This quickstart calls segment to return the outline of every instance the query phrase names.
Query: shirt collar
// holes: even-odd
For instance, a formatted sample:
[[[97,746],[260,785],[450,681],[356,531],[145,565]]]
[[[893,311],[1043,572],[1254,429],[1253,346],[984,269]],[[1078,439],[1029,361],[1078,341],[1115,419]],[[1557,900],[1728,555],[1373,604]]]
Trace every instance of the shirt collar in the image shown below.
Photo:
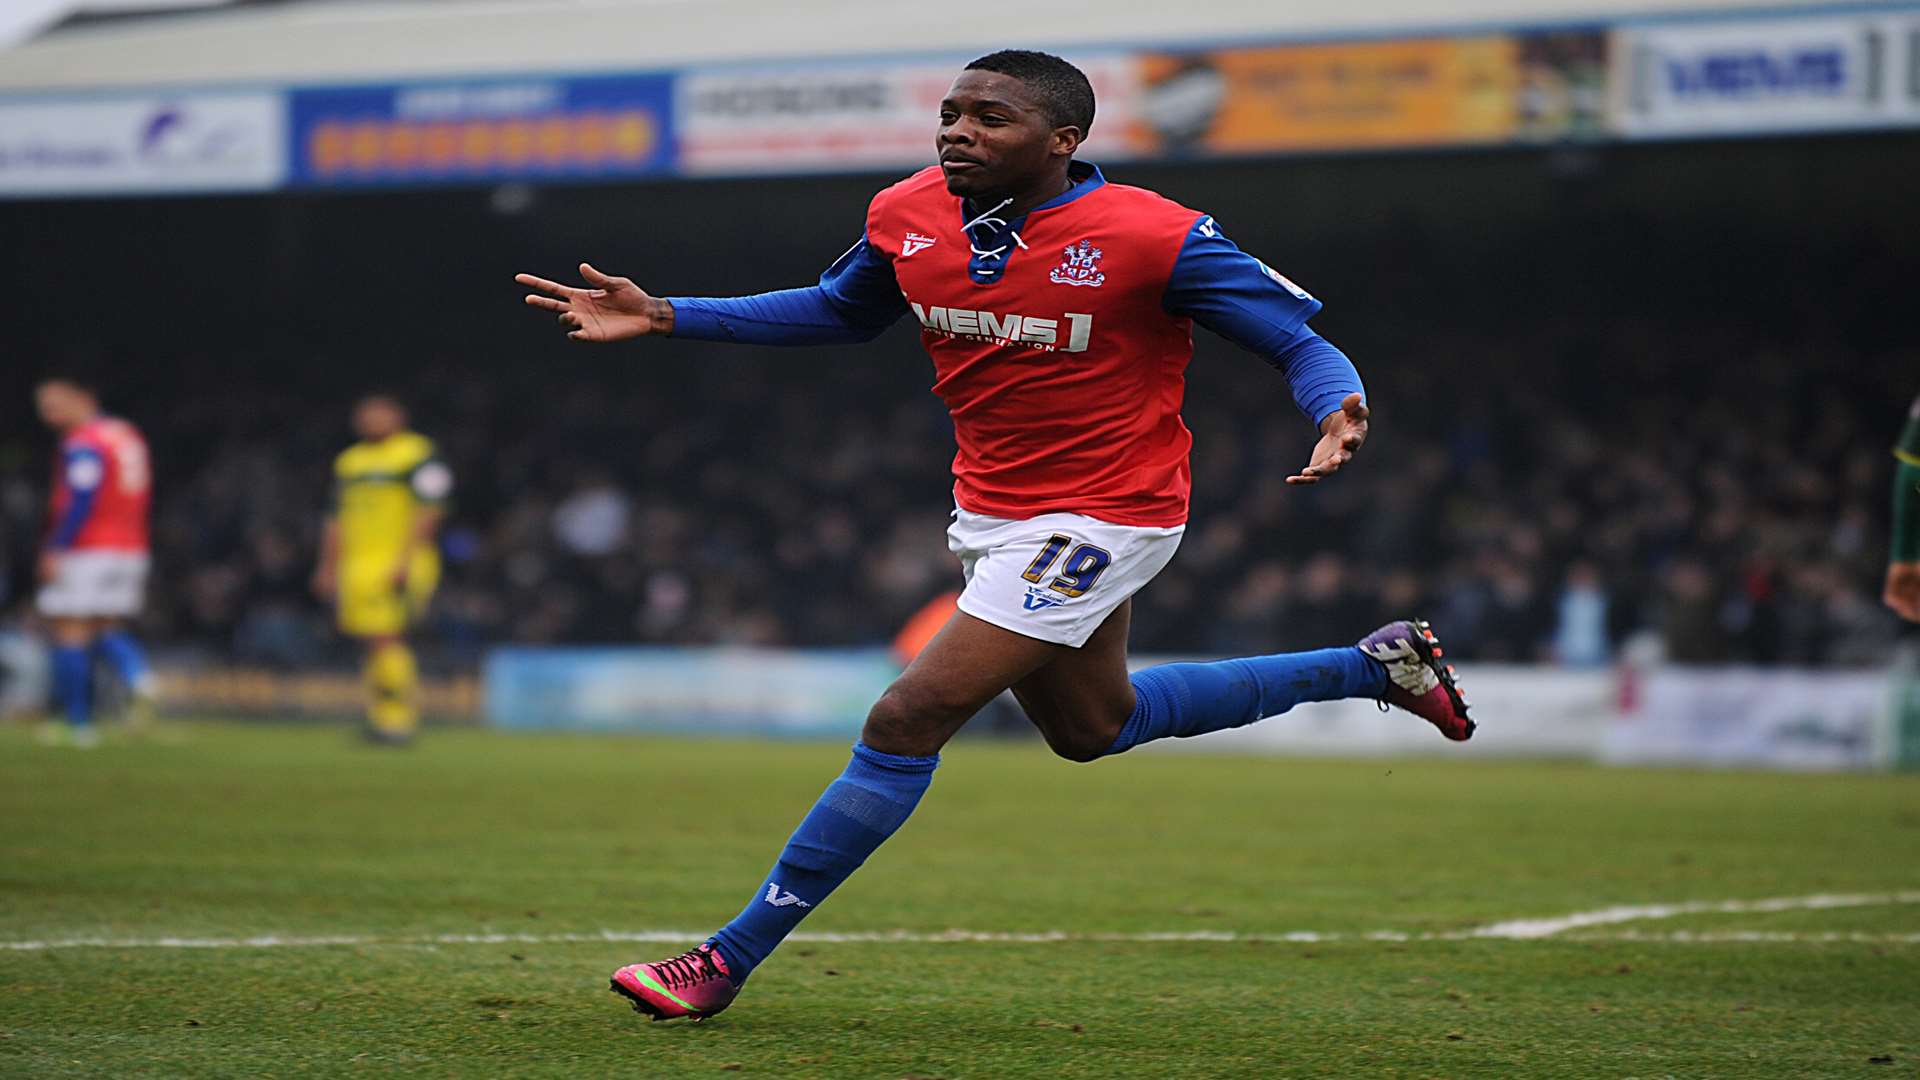
[[[1075,160],[1069,164],[1069,177],[1076,182],[1066,191],[1033,209],[1030,213],[1048,210],[1063,206],[1105,185],[1106,181],[1097,165],[1090,162]]]
[[[1028,211],[1027,215],[1064,206],[1107,184],[1097,164],[1076,159],[1069,164],[1069,177],[1075,182],[1068,190]],[[968,199],[961,199],[960,204],[963,219],[971,215]]]

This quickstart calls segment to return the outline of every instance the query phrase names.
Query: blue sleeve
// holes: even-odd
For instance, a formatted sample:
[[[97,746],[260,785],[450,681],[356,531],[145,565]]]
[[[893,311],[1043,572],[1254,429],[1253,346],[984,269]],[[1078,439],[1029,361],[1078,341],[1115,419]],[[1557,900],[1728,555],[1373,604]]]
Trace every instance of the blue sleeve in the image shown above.
[[[1259,356],[1285,374],[1298,408],[1316,424],[1338,408],[1346,395],[1365,391],[1351,360],[1305,324],[1323,307],[1320,302],[1282,275],[1228,241],[1210,215],[1198,217],[1182,245],[1163,296],[1163,306],[1169,313],[1188,317]]]
[[[49,541],[51,548],[64,549],[70,546],[91,515],[98,490],[105,473],[104,461],[97,451],[87,448],[68,451],[63,460],[62,467],[65,483],[70,493],[70,500],[66,511],[55,527]]]
[[[667,297],[675,312],[673,337],[698,340],[775,345],[853,344],[872,340],[905,313],[908,307],[896,281],[890,261],[873,249],[864,236],[823,273],[817,286],[729,298]]]
[[[1329,415],[1340,409],[1342,401],[1350,394],[1360,393],[1364,400],[1365,390],[1356,368],[1341,350],[1309,327],[1302,325],[1289,342],[1264,358],[1285,374],[1297,407],[1317,425]]]

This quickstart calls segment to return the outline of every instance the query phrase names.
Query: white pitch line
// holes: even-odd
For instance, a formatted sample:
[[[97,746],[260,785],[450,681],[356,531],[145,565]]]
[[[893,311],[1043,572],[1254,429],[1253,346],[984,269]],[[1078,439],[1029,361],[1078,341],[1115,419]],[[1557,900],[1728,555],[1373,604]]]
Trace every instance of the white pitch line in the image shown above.
[[[1827,932],[1713,931],[1696,932],[1680,931],[1658,933],[1624,931],[1594,936],[1580,935],[1563,939],[1571,941],[1686,943],[1843,943],[1920,944],[1920,933],[1882,934]]]
[[[1570,930],[1694,914],[1759,913],[1891,905],[1920,904],[1920,890],[1875,894],[1829,894],[1749,900],[1703,901],[1602,908],[1553,918],[1512,920],[1464,930],[1415,932],[1385,930],[1361,933],[1330,931],[1247,932],[1206,930],[1117,933],[1052,931],[941,931],[795,932],[788,939],[799,943],[1000,944],[1099,943],[1141,944],[1226,942],[1311,943],[1350,941],[1394,942],[1491,940],[1524,941],[1549,939]],[[531,945],[614,943],[678,944],[703,938],[700,932],[676,930],[604,931],[592,933],[480,933],[398,936],[365,935],[111,938],[103,937],[0,941],[0,951],[33,952],[85,948],[130,949],[239,949],[526,944]],[[1920,943],[1920,933],[1875,934],[1830,932],[1710,931],[1622,931],[1609,934],[1579,934],[1565,940],[1672,943],[1779,942]]]
[[[1920,903],[1920,890],[1880,894],[1823,894],[1755,900],[1699,901],[1677,903],[1610,907],[1553,918],[1512,920],[1488,925],[1468,932],[1473,937],[1516,939],[1534,939],[1554,936],[1568,930],[1696,914],[1759,913]]]

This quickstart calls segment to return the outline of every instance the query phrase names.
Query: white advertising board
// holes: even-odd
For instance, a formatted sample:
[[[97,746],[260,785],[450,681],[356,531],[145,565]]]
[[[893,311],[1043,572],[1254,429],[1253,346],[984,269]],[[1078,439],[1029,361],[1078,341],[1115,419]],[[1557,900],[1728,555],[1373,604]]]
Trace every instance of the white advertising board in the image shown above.
[[[852,170],[886,165],[910,169],[934,163],[939,104],[970,55],[903,61],[846,61],[773,67],[738,66],[690,71],[676,85],[675,127],[679,140],[681,169],[696,174]],[[1094,86],[1098,107],[1092,135],[1082,156],[1093,161],[1128,156],[1140,83],[1132,55],[1116,54],[1075,58]]]
[[[1429,725],[1401,710],[1382,711],[1368,699],[1308,704],[1251,725],[1194,738],[1161,740],[1136,752],[1244,753],[1348,757],[1559,758],[1615,764],[1798,770],[1881,769],[1895,765],[1894,683],[1888,671],[1827,671],[1671,666],[1638,673],[1470,663],[1462,674],[1480,728],[1467,745],[1446,742]],[[610,647],[606,648],[513,648],[494,651],[486,663],[486,714],[498,727],[812,738],[853,738],[872,703],[899,672],[887,650]],[[1135,670],[1183,658],[1137,655]]]
[[[1920,87],[1914,86],[1920,20],[1912,16],[1855,16],[1794,17],[1624,26],[1615,30],[1612,45],[1612,113],[1615,126],[1627,136],[1713,135],[1920,124]]]
[[[0,196],[121,194],[264,190],[279,186],[287,172],[284,99],[267,92],[189,93],[100,98],[17,98],[0,100]]]
[[[1831,672],[1776,669],[1666,668],[1648,674],[1638,704],[1608,727],[1599,760],[1612,764],[1671,764],[1819,770],[1881,768],[1889,763],[1892,750],[1890,717],[1891,685],[1886,672]]]

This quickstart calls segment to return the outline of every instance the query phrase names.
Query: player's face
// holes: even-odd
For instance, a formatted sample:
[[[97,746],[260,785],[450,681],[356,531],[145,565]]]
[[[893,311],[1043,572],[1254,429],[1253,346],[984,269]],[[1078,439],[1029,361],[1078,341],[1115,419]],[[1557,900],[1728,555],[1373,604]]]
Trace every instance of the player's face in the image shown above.
[[[386,438],[400,431],[405,423],[405,416],[396,404],[385,399],[376,398],[362,402],[356,407],[353,417],[353,424],[357,434],[365,440],[374,441]]]
[[[1079,140],[1078,128],[1054,128],[1043,109],[1021,80],[999,73],[974,70],[961,73],[941,104],[936,147],[949,192],[963,197],[1007,196],[1019,194],[1044,181],[1059,157],[1070,157]]]
[[[85,422],[92,410],[89,398],[75,388],[62,383],[55,382],[43,385],[36,390],[36,404],[38,413],[45,424],[56,431],[66,431]]]

